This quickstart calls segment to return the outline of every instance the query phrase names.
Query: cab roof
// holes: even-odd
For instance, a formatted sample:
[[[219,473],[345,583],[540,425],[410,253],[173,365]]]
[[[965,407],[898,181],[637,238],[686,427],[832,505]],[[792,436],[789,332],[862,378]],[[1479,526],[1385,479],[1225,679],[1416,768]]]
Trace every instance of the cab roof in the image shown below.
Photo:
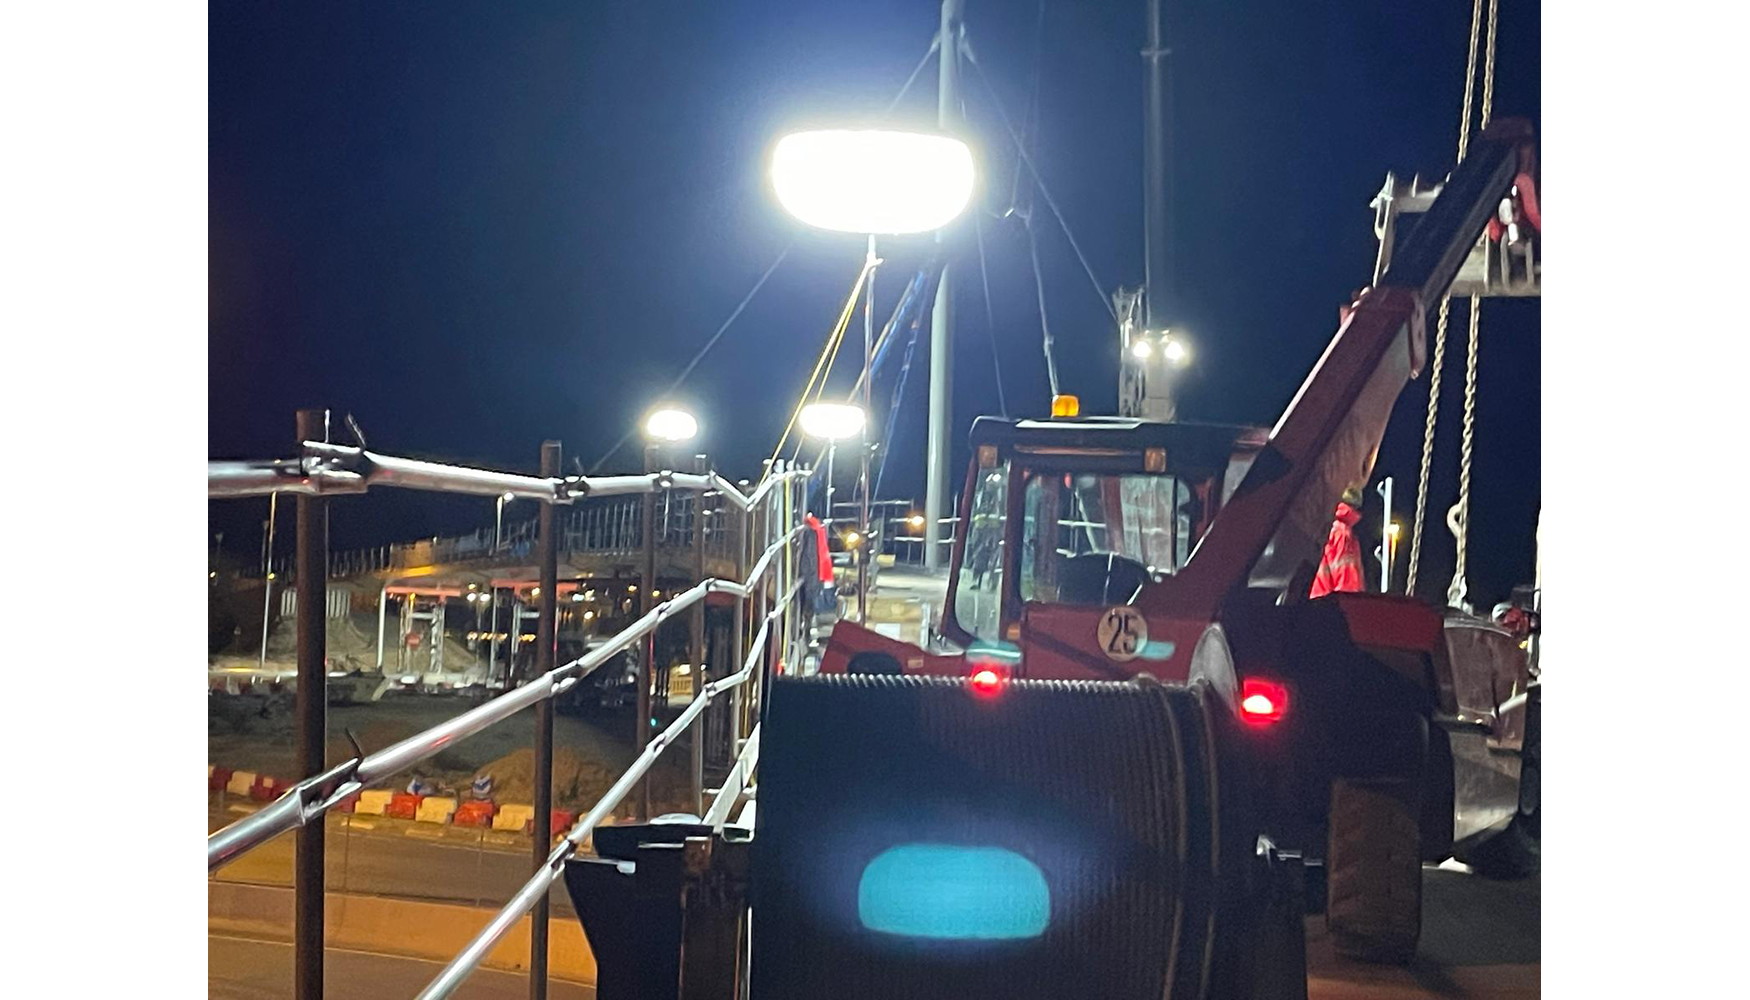
[[[1155,422],[1132,417],[1096,416],[1042,420],[1027,419],[1017,420],[983,416],[975,418],[971,430],[972,447],[993,443],[1004,450],[1032,447],[1135,450],[1158,448],[1167,451],[1169,468],[1176,470],[1204,469],[1220,470],[1236,452],[1253,452],[1263,447],[1269,434],[1266,429],[1247,426],[1181,422]]]

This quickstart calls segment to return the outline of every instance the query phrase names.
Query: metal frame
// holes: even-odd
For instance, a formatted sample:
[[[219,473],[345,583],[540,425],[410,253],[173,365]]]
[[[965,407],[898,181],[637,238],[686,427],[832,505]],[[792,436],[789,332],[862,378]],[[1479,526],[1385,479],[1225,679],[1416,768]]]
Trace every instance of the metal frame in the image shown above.
[[[585,838],[633,790],[664,750],[701,717],[707,704],[721,692],[735,688],[754,678],[769,642],[773,623],[783,620],[801,586],[793,583],[782,599],[767,613],[740,670],[706,686],[697,698],[661,733],[655,737],[594,807],[567,832],[542,866],[452,961],[417,996],[417,1000],[437,1000],[451,995],[490,952],[521,916],[533,909],[563,873],[563,863],[577,851]]]
[[[302,780],[269,806],[208,836],[209,873],[281,833],[297,830],[294,933],[296,994],[302,1000],[322,997],[325,878],[322,817],[349,797],[534,704],[537,708],[534,874],[517,896],[421,996],[445,996],[465,978],[514,921],[533,910],[530,971],[532,998],[546,996],[546,891],[595,825],[626,796],[660,754],[696,721],[720,692],[735,691],[736,788],[749,775],[758,740],[741,741],[754,716],[742,686],[759,672],[752,696],[755,707],[771,662],[798,662],[804,619],[791,607],[801,587],[790,549],[802,538],[800,491],[812,470],[792,469],[768,475],[750,495],[714,473],[684,474],[658,470],[635,476],[559,477],[561,447],[551,440],[542,446],[541,478],[388,456],[317,440],[329,433],[327,411],[298,412],[299,457],[288,461],[209,461],[209,497],[216,499],[291,493],[298,497],[298,727]],[[542,591],[538,614],[537,674],[527,684],[390,746],[323,770],[326,703],[324,593],[328,577],[327,497],[367,492],[373,485],[542,501],[537,542]],[[760,628],[747,648],[742,645],[744,614],[738,612],[733,642],[743,668],[706,686],[667,728],[644,746],[637,761],[550,854],[551,701],[679,612],[698,606],[715,591],[765,610]],[[708,578],[646,611],[638,620],[583,656],[555,668],[558,525],[556,506],[587,497],[648,495],[675,490],[719,495],[743,517],[738,568],[754,550],[761,554],[740,581]],[[751,544],[756,517],[768,544],[756,551]],[[770,642],[775,622],[780,643]]]

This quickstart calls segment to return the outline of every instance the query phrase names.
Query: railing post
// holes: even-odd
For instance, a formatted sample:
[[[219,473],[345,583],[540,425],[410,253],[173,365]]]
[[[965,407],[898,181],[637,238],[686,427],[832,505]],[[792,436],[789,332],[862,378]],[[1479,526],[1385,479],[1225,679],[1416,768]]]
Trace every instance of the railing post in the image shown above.
[[[746,655],[746,623],[750,608],[756,606],[759,592],[757,586],[749,598],[736,601],[732,627],[730,669],[739,670],[743,665]],[[735,580],[745,583],[750,564],[748,550],[752,537],[755,512],[750,509],[739,511],[740,528],[735,545]],[[731,693],[731,759],[737,757],[741,750],[741,741],[748,735],[744,724],[746,712],[746,683],[735,687]]]
[[[654,490],[641,493],[640,519],[642,549],[639,616],[647,615],[656,604],[654,599],[656,568],[655,540],[656,534],[656,506]],[[646,636],[637,671],[635,751],[640,752],[649,744],[654,670],[655,635],[658,629],[652,629]],[[651,801],[648,779],[640,779],[638,795],[634,798],[639,811],[636,818],[647,821],[650,817]],[[644,451],[644,468],[646,473],[658,472],[658,453],[654,444],[647,444]]]
[[[689,661],[692,665],[692,690],[694,698],[701,697],[707,680],[705,659],[706,601],[702,599],[691,608]],[[708,706],[693,726],[690,738],[690,770],[693,813],[703,816],[703,785],[704,741],[709,725],[706,715],[711,711]],[[704,491],[693,494],[693,538],[695,553],[695,583],[706,580],[706,499]],[[706,455],[696,455],[694,471],[702,474],[708,471],[709,461]]]
[[[539,678],[554,670],[556,654],[557,529],[555,504],[543,503],[539,512],[538,556],[540,585],[535,674]],[[545,697],[536,704],[534,764],[533,870],[539,872],[552,848],[553,832],[551,828],[553,748],[553,699]],[[548,895],[542,894],[531,911],[530,1000],[544,1000],[547,994],[549,910]],[[540,468],[543,478],[561,475],[561,444],[555,440],[542,443]]]
[[[299,778],[313,777],[325,771],[326,715],[326,570],[327,524],[326,497],[300,493],[296,503],[297,751]],[[295,997],[299,1000],[321,1000],[324,983],[325,823],[321,819],[300,828],[296,834],[294,888],[295,921],[294,930]],[[327,440],[327,410],[300,410],[295,417],[299,454],[306,440]]]

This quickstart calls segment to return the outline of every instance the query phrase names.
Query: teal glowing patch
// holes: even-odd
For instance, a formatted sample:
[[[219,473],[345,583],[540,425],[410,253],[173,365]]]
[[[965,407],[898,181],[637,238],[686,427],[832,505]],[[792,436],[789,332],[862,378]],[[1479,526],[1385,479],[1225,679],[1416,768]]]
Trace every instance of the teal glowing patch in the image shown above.
[[[1137,654],[1139,658],[1154,661],[1164,661],[1170,659],[1176,650],[1176,644],[1170,641],[1151,640],[1143,644]]]
[[[996,940],[1033,938],[1042,933],[1050,918],[1050,893],[1040,867],[1019,854],[1002,848],[915,843],[892,847],[875,858],[863,869],[858,888],[858,915],[863,926],[872,931],[913,937],[960,940]]]

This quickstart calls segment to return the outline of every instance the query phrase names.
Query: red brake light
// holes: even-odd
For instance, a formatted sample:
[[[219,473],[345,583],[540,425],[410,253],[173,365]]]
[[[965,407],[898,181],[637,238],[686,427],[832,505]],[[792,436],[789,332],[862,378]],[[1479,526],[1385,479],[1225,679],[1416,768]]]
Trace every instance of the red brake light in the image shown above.
[[[1278,722],[1283,718],[1287,710],[1289,700],[1287,687],[1282,684],[1256,678],[1245,678],[1242,682],[1240,694],[1239,711],[1242,720],[1255,725],[1266,725]]]
[[[969,677],[970,686],[975,694],[986,697],[992,696],[999,692],[1006,678],[1004,673],[993,667],[985,666],[973,671]]]

